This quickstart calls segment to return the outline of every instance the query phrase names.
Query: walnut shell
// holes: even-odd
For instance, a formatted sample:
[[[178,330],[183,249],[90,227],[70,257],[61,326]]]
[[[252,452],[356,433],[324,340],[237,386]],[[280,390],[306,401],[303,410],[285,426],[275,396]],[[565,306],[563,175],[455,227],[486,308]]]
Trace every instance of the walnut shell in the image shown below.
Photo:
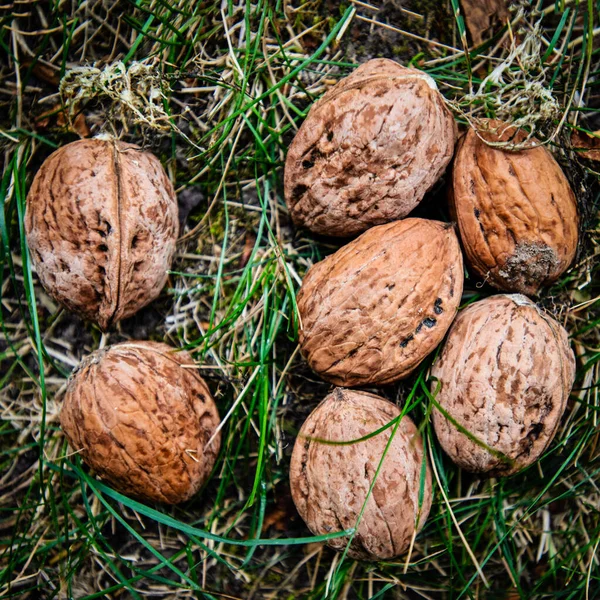
[[[470,471],[495,473],[507,475],[518,471],[534,462],[552,441],[564,412],[575,375],[575,361],[565,329],[523,295],[498,295],[476,302],[460,312],[451,328],[445,345],[431,372],[441,383],[436,399],[444,410],[460,425],[491,449],[504,455],[494,455],[461,432],[436,409],[433,413],[433,421],[438,439],[443,448],[456,464]],[[433,393],[438,385],[435,380],[431,387]]]
[[[310,269],[305,277],[297,298],[300,321],[299,341],[302,353],[313,370],[329,382],[348,387],[372,384],[386,384],[408,376],[441,341],[455,316],[461,298],[463,283],[462,257],[457,237],[451,224],[428,220],[412,218],[374,227]]]
[[[147,500],[175,504],[191,498],[207,479],[215,463],[220,447],[220,433],[206,446],[220,422],[218,412],[207,385],[194,368],[194,362],[186,352],[177,351],[162,343],[135,341],[122,343],[94,352],[83,360],[69,379],[60,418],[62,428],[71,446],[97,474],[123,493]]]
[[[289,148],[285,168],[285,197],[294,222],[317,233],[335,236],[349,236],[363,231],[372,226],[403,218],[415,208],[445,170],[453,154],[456,135],[454,121],[433,79],[421,71],[403,67],[389,59],[373,59],[362,65],[330,90],[313,106]]]
[[[52,297],[67,308],[96,323],[104,330],[116,322],[131,315],[157,297],[165,283],[174,253],[178,230],[178,208],[173,188],[159,160],[154,156],[131,144],[95,139],[84,139],[64,146],[48,157],[36,175],[27,199],[25,229],[33,263],[43,286]]]
[[[459,146],[454,163],[452,179],[454,192],[450,194],[450,208],[457,223],[468,264],[480,276],[500,290],[534,294],[543,286],[553,282],[568,268],[576,253],[578,237],[578,214],[575,196],[563,172],[548,150],[541,146],[517,152],[491,147],[481,140],[474,130],[469,130]],[[481,134],[491,141],[524,140],[524,134],[498,121],[488,121]]]
[[[372,433],[400,415],[400,410],[393,404],[373,394],[337,388],[321,402],[304,423],[294,446],[290,469],[290,480],[292,497],[299,513],[313,534],[321,535],[355,527],[380,461],[394,426],[366,440],[346,445],[329,445],[318,440],[352,441]],[[421,482],[424,457],[422,441],[413,422],[407,415],[401,420],[384,460],[349,550],[351,557],[366,559],[388,559],[404,553],[409,547],[413,534],[421,529],[428,516],[432,500],[430,468],[426,465],[425,480]],[[331,539],[328,544],[335,549],[344,549],[349,541],[347,537]],[[422,500],[419,508],[419,493],[422,486],[423,492]]]

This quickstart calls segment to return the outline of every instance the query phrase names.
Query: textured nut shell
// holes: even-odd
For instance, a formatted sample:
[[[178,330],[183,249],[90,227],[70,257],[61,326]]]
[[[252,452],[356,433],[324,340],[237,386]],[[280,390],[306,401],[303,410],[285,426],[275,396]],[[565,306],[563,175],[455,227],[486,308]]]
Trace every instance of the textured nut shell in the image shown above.
[[[522,295],[497,295],[475,303],[460,312],[451,328],[441,355],[432,368],[432,375],[442,383],[436,399],[451,417],[487,446],[506,455],[513,463],[507,463],[464,435],[437,410],[433,410],[433,420],[437,436],[446,453],[460,466],[471,471],[511,474],[534,462],[549,444],[556,433],[574,380],[575,362],[565,329]],[[431,388],[433,393],[438,384],[434,382]]]
[[[452,226],[441,222],[412,218],[373,228],[311,268],[305,277],[297,299],[301,323],[299,339],[302,353],[313,370],[330,382],[348,387],[361,385],[390,383],[409,375],[443,338],[457,311],[463,288],[463,265],[458,240]]]
[[[322,235],[349,236],[363,231],[371,226],[403,218],[413,209],[443,173],[452,156],[455,142],[455,124],[433,80],[423,72],[403,67],[389,59],[374,59],[365,63],[327,92],[311,109],[290,147],[285,166],[285,197],[294,222]]]
[[[105,331],[113,323],[131,315],[154,299],[164,286],[174,253],[178,229],[178,208],[173,188],[159,160],[136,146],[120,142],[88,139],[71,143],[53,153],[42,165],[35,178],[27,199],[25,227],[32,260],[42,284],[49,294],[67,308],[96,323]]]
[[[69,380],[60,419],[62,428],[71,446],[99,476],[124,493],[152,501],[179,503],[191,497],[207,479],[215,463],[220,445],[220,434],[206,447],[220,421],[217,409],[206,384],[193,368],[181,367],[194,364],[188,353],[175,351],[165,344],[138,341],[119,344],[95,352],[83,360]]]
[[[401,413],[391,402],[371,394],[337,388],[313,411],[303,425],[295,444],[290,467],[290,481],[293,500],[302,518],[316,536],[355,527],[360,512],[391,433],[391,428],[365,441],[341,446],[327,445],[316,440],[349,441],[363,437],[385,425]],[[422,441],[413,422],[404,415],[386,455],[349,551],[354,558],[377,559],[391,558],[405,552],[408,548],[418,520],[418,531],[422,528],[431,507],[431,473],[427,466],[422,505],[419,513],[419,494],[422,465],[424,459]],[[344,549],[348,538],[336,538],[328,542],[333,548]]]
[[[568,267],[576,254],[578,235],[578,214],[575,196],[563,172],[548,150],[541,146],[518,152],[513,152],[491,147],[481,140],[473,129],[465,135],[457,152],[453,169],[453,192],[450,196],[451,211],[458,224],[462,242],[468,263],[474,271],[497,289],[533,294],[542,286],[554,282]],[[489,129],[499,128],[499,135],[494,138],[505,140],[515,133],[499,121],[488,121]],[[522,139],[523,135],[517,135],[515,141]]]

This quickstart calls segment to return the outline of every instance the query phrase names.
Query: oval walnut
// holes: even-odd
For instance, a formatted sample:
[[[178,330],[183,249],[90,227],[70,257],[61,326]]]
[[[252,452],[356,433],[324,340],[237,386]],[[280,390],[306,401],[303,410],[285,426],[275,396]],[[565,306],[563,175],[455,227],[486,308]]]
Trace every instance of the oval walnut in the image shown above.
[[[578,235],[578,211],[574,194],[564,174],[548,150],[541,146],[517,152],[492,147],[482,141],[474,130],[469,130],[461,142],[455,158],[452,177],[453,189],[450,195],[450,209],[458,225],[468,265],[480,276],[500,290],[534,294],[543,286],[554,282],[569,266],[576,254]],[[489,141],[522,141],[525,135],[498,121],[485,121],[479,134]]]
[[[462,257],[456,235],[452,226],[446,223],[421,219],[407,219],[373,228],[311,268],[305,277],[297,298],[300,321],[299,341],[302,353],[313,370],[326,380],[346,387],[390,383],[409,375],[442,340],[456,314],[462,293],[463,281]]]
[[[436,408],[433,412],[433,421],[439,442],[455,463],[470,471],[495,473],[505,475],[516,472],[536,461],[552,440],[560,423],[574,379],[575,363],[566,330],[523,295],[496,295],[472,304],[460,312],[451,328],[443,349],[431,372],[439,381],[431,384],[432,393],[439,389],[436,399],[444,411],[461,427],[468,431],[469,437]]]
[[[136,146],[116,141],[89,139],[71,143],[53,153],[42,165],[35,178],[27,198],[25,229],[33,263],[42,284],[51,297],[67,308],[96,323],[104,330],[116,322],[131,315],[154,299],[164,286],[174,253],[178,230],[178,208],[173,188],[159,160]]]
[[[394,404],[372,394],[338,388],[321,402],[303,424],[295,444],[290,465],[290,481],[292,496],[299,513],[314,535],[321,535],[355,527],[366,499],[366,506],[349,549],[350,556],[361,559],[388,559],[404,553],[409,547],[413,534],[422,528],[427,518],[432,502],[431,475],[429,468],[423,465],[424,459],[422,440],[409,416],[403,416],[395,432],[368,500],[367,496],[394,426],[366,440],[344,445],[335,445],[324,443],[356,440],[376,431],[400,415],[400,411]],[[331,539],[328,544],[335,549],[343,550],[349,541],[347,537]],[[423,494],[420,502],[418,493],[422,487]]]
[[[455,141],[454,120],[432,78],[420,71],[403,67],[389,59],[373,59],[362,65],[330,90],[313,106],[289,148],[285,168],[285,197],[294,222],[317,233],[335,236],[351,236],[373,226],[402,218],[414,209],[443,173],[453,154]]]
[[[174,504],[189,499],[207,479],[215,463],[220,447],[220,433],[207,445],[220,423],[218,412],[207,385],[197,372],[191,356],[161,343],[135,341],[122,343],[94,352],[83,360],[69,380],[60,417],[61,425],[70,445],[97,474],[121,492],[147,500]]]

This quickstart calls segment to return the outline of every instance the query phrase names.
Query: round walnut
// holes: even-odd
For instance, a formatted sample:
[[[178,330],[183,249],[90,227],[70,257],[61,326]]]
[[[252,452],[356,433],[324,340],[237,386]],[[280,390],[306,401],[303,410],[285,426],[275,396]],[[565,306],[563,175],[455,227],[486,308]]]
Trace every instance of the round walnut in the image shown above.
[[[516,152],[488,145],[472,129],[467,132],[458,149],[453,168],[450,208],[458,225],[468,264],[481,277],[498,289],[535,295],[541,286],[554,282],[568,267],[576,255],[578,236],[578,212],[575,196],[563,172],[548,150],[541,146]],[[525,137],[524,133],[498,121],[486,121],[478,134],[490,142],[522,142]]]
[[[402,418],[383,461],[371,494],[367,496],[394,426],[366,440],[343,445],[332,445],[325,442],[349,442],[362,438],[386,425],[400,414],[400,410],[393,404],[373,394],[336,388],[308,417],[301,429],[293,450],[290,469],[290,480],[292,496],[299,513],[314,535],[322,535],[355,527],[366,499],[366,507],[349,548],[351,557],[362,559],[388,559],[404,553],[409,547],[414,534],[422,528],[430,510],[432,498],[430,469],[425,466],[422,441],[414,424],[407,415]],[[336,549],[344,549],[349,541],[347,537],[330,539],[328,544]]]
[[[296,224],[322,234],[337,236],[350,236],[376,225],[402,218],[415,208],[445,170],[453,154],[455,141],[454,120],[432,78],[419,70],[403,67],[389,59],[374,59],[365,63],[331,89],[313,106],[289,148],[285,168],[285,197],[292,217]]]
[[[136,341],[118,344],[92,353],[82,361],[69,380],[60,419],[62,428],[71,446],[98,475],[123,493],[147,500],[175,504],[186,500],[196,493],[208,477],[215,463],[220,447],[220,433],[214,434],[220,422],[218,412],[207,385],[197,372],[193,361],[187,352],[178,352],[162,343]]]
[[[462,429],[458,428],[437,409],[433,411],[433,421],[438,439],[446,453],[461,467],[474,472],[489,472],[505,475],[517,472],[535,461],[550,443],[556,432],[574,380],[575,362],[565,329],[523,295],[496,295],[472,304],[460,312],[451,328],[441,355],[432,368],[432,392],[438,391],[436,399],[442,408]]]
[[[309,270],[297,297],[300,325],[299,340],[302,353],[313,370],[326,380],[347,387],[375,384],[386,384],[408,376],[442,340],[458,309],[463,287],[463,265],[458,240],[452,226],[441,222],[412,218],[372,228]]]
[[[116,322],[131,315],[154,299],[164,286],[174,253],[178,230],[178,208],[173,188],[159,160],[136,146],[116,141],[87,139],[71,143],[54,152],[42,165],[35,178],[27,199],[25,227],[32,260],[42,284],[50,296],[70,310],[96,323],[104,330]]]

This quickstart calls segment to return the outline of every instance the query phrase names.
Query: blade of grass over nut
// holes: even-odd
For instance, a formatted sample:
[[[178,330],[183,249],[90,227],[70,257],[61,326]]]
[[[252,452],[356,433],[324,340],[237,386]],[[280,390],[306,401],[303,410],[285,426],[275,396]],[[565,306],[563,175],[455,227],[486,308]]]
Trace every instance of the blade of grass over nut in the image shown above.
[[[480,439],[465,427],[459,423],[456,419],[443,408],[436,399],[436,396],[440,389],[441,383],[432,377],[431,380],[437,383],[436,390],[432,394],[423,382],[420,382],[422,390],[431,404],[461,433],[476,444],[503,462],[511,465],[514,461],[510,457],[499,451],[492,448]]]
[[[336,580],[339,573],[346,559],[352,542],[358,530],[359,525],[366,509],[368,501],[372,494],[384,461],[387,455],[402,419],[408,412],[411,407],[411,401],[420,385],[424,373],[422,370],[408,396],[404,407],[399,416],[391,421],[386,428],[391,424],[392,428],[384,449],[376,468],[375,472],[360,510],[354,527],[354,531],[348,536],[348,540],[335,571],[334,571],[332,580]],[[420,475],[418,499],[419,499],[415,529],[418,527],[424,493],[426,469],[426,454],[424,454]],[[366,439],[380,433],[384,428],[380,428],[376,432],[372,432]],[[406,565],[408,565],[412,548],[412,542],[406,561]],[[353,440],[349,443],[360,443],[357,441]],[[360,439],[362,442],[365,438]]]
[[[406,0],[400,10],[390,3],[265,2],[172,2],[137,0],[123,9],[120,3],[8,3],[1,18],[0,39],[0,134],[2,155],[0,229],[0,594],[6,597],[45,598],[163,597],[232,598],[545,598],[594,598],[600,588],[598,485],[600,478],[598,407],[600,292],[598,273],[598,166],[570,150],[570,131],[598,132],[598,3],[544,0],[516,2],[508,23],[493,31],[480,47],[471,46],[460,1]],[[297,350],[296,292],[307,269],[339,245],[292,228],[282,196],[282,170],[286,150],[314,100],[359,64],[380,55],[424,69],[435,79],[461,126],[484,117],[520,122],[555,153],[581,203],[583,243],[573,268],[537,300],[568,328],[578,357],[578,375],[563,424],[539,463],[505,480],[480,478],[458,470],[440,450],[429,421],[434,406],[426,374],[430,359],[407,381],[373,391],[397,402],[422,430],[437,480],[433,510],[407,557],[373,564],[355,562],[325,547],[325,537],[310,536],[289,502],[288,473],[290,450],[303,421],[330,389],[308,370]],[[23,232],[25,198],[35,172],[51,151],[78,138],[59,118],[60,111],[83,120],[93,135],[105,133],[142,146],[160,158],[189,214],[180,244],[167,287],[157,301],[104,336],[92,326],[57,308],[43,291],[29,263]],[[66,379],[74,364],[99,346],[135,339],[150,339],[190,350],[216,399],[224,421],[222,451],[212,478],[195,498],[177,507],[146,506],[103,485],[66,447],[57,421]],[[448,219],[442,184],[428,199],[426,218]],[[464,299],[489,296],[491,289],[467,278]],[[61,95],[57,83],[66,75],[69,93]],[[107,86],[90,89],[91,73]]]

